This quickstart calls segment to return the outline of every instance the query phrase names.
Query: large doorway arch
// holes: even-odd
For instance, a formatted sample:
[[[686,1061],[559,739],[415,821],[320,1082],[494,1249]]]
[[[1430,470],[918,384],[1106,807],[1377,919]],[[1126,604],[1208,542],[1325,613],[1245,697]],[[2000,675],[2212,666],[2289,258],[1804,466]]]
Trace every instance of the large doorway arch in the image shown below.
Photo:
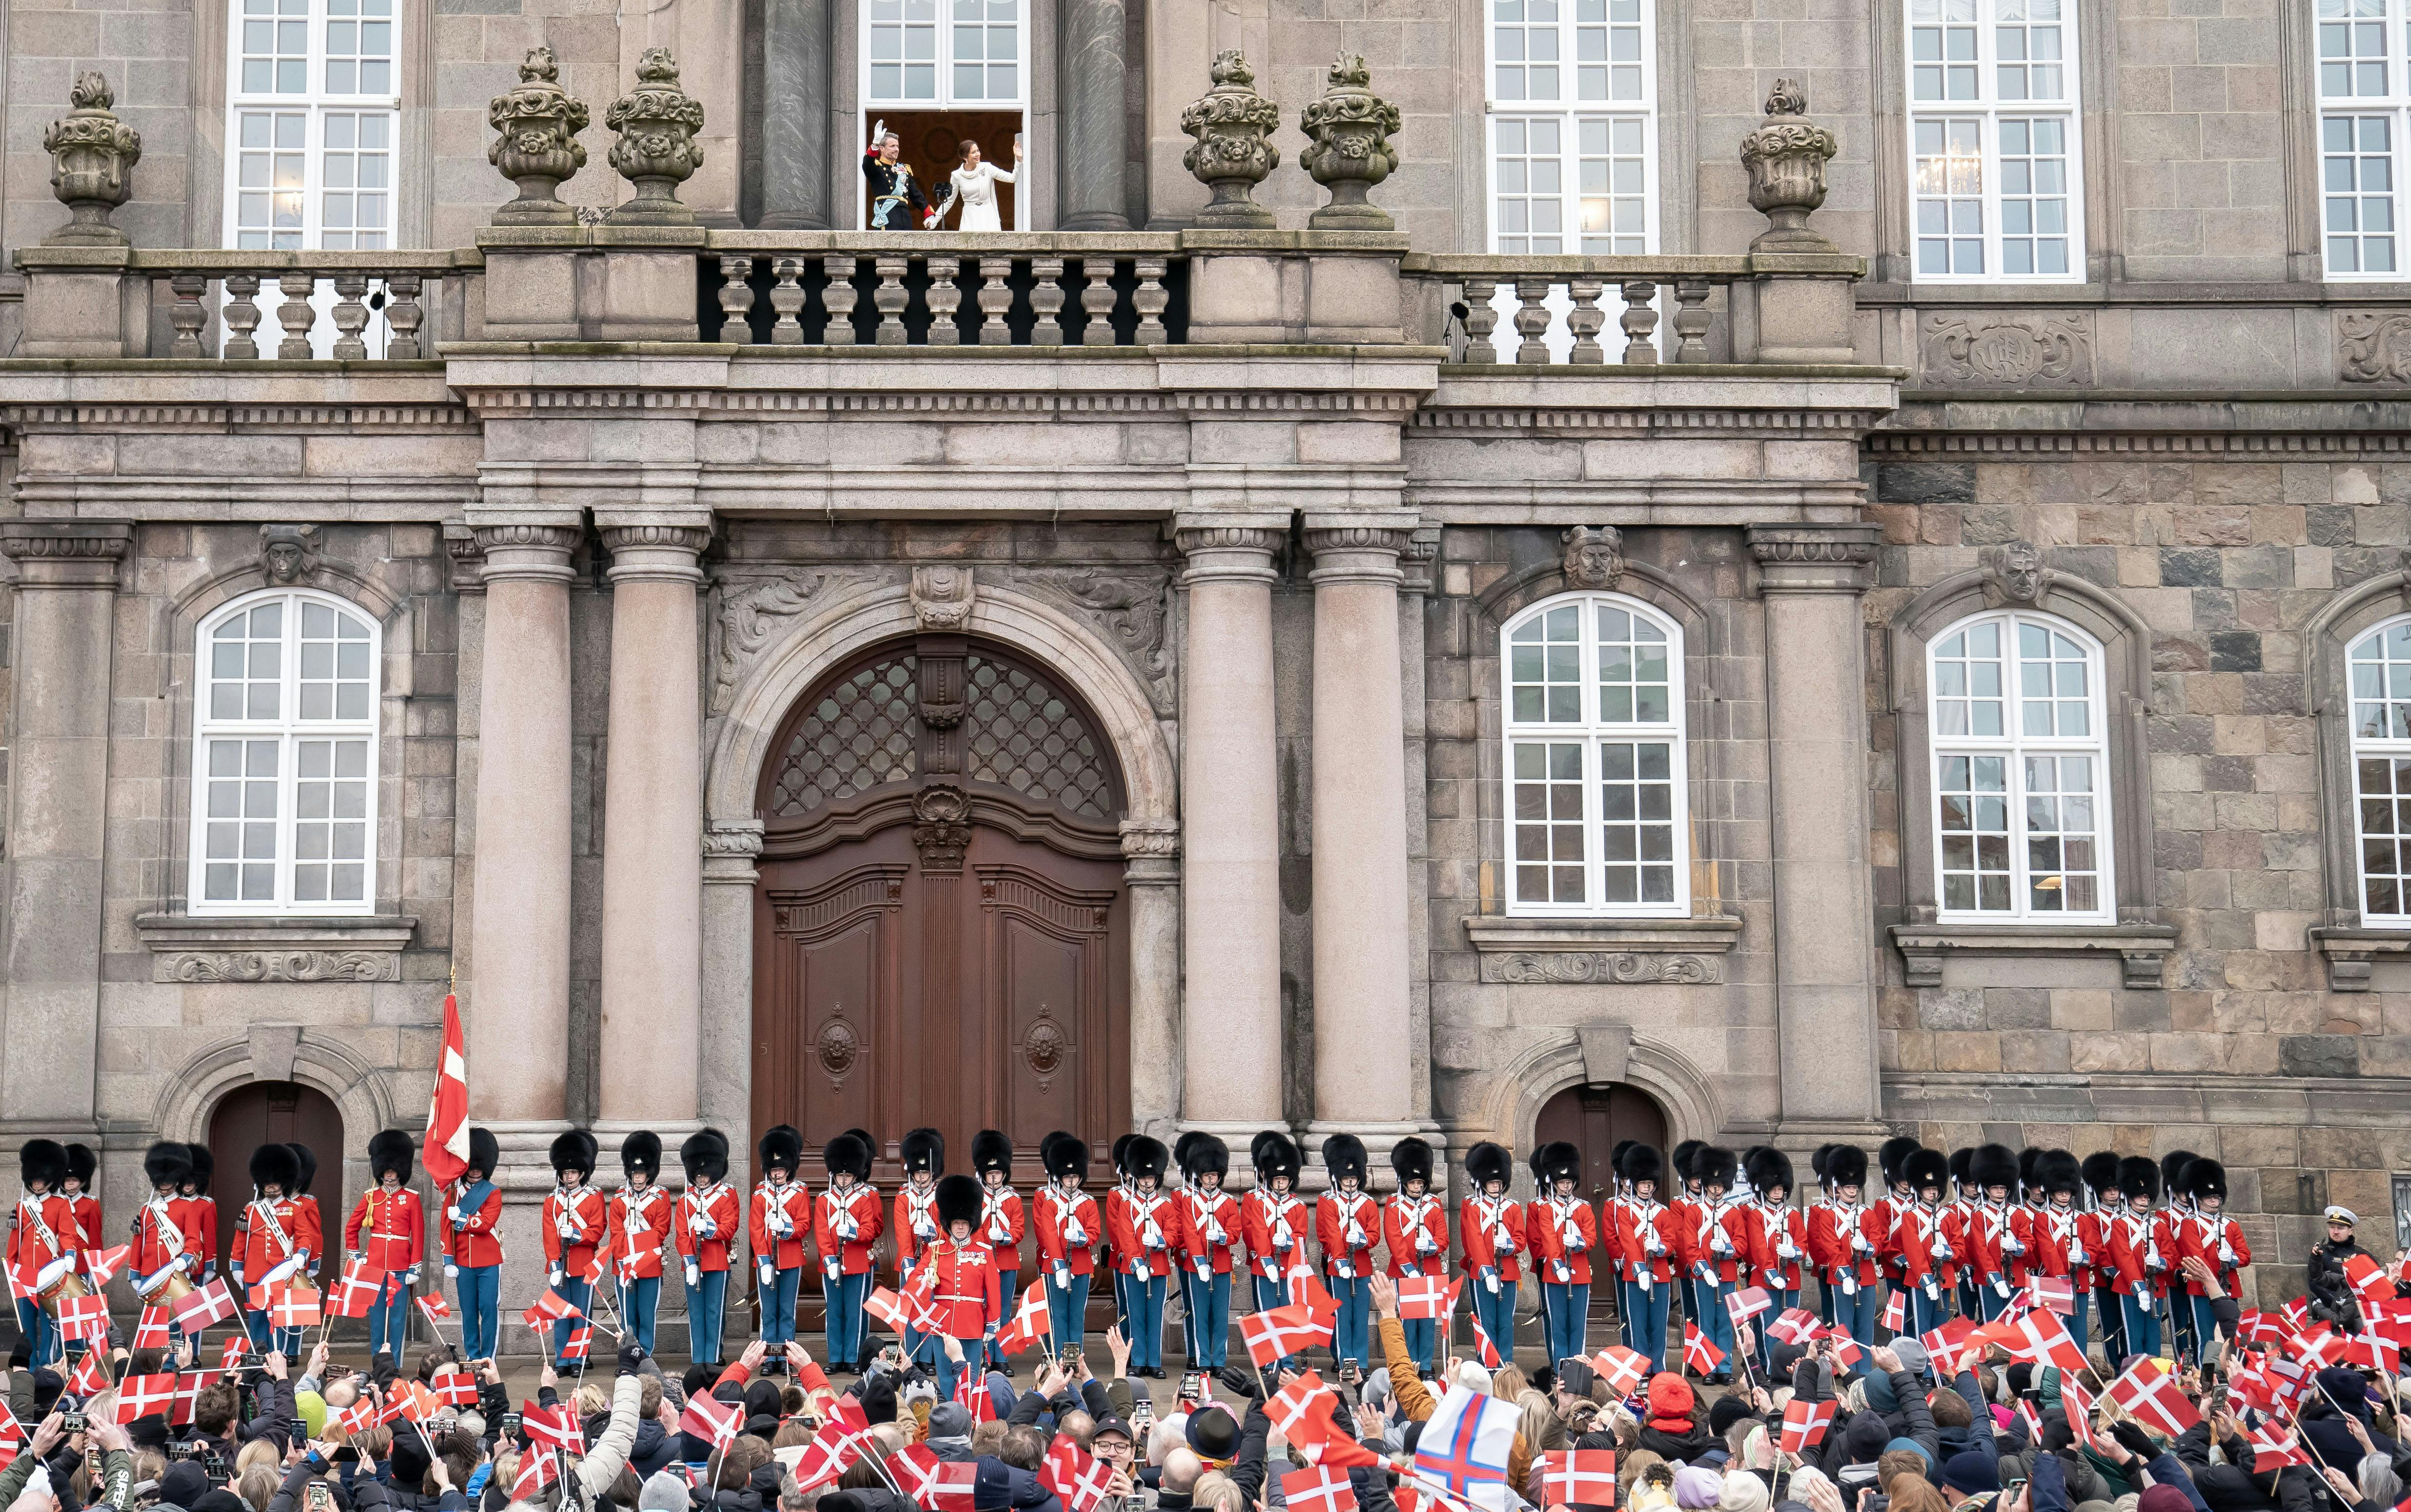
[[[1022,1172],[1035,1169],[1037,1142],[1052,1128],[1069,1129],[1101,1147],[1130,1120],[1128,935],[1118,822],[1125,810],[1123,773],[1102,724],[1061,677],[1011,648],[972,636],[925,633],[871,646],[826,676],[787,712],[760,774],[755,809],[766,829],[755,892],[752,1122],[756,1130],[789,1122],[804,1132],[809,1158],[834,1134],[858,1126],[873,1135],[882,1178],[892,1178],[902,1132],[928,1123],[947,1135],[950,1169],[967,1169],[970,1135],[991,1125],[1014,1137]]]
[[[1544,1103],[1536,1120],[1534,1148],[1557,1139],[1575,1145],[1583,1153],[1584,1168],[1581,1190],[1595,1209],[1615,1194],[1613,1151],[1626,1139],[1655,1145],[1665,1155],[1668,1124],[1665,1112],[1649,1094],[1627,1083],[1593,1082],[1564,1088]],[[1590,1310],[1593,1321],[1603,1321],[1614,1314],[1615,1287],[1593,1284]]]
[[[249,1168],[252,1154],[263,1143],[295,1143],[307,1147],[316,1158],[318,1173],[311,1187],[329,1226],[340,1224],[345,1211],[342,1183],[345,1144],[342,1115],[331,1099],[313,1086],[287,1080],[254,1080],[234,1087],[220,1101],[210,1118],[208,1144],[214,1164],[210,1193],[217,1204],[219,1255],[229,1255],[236,1227],[252,1196]]]

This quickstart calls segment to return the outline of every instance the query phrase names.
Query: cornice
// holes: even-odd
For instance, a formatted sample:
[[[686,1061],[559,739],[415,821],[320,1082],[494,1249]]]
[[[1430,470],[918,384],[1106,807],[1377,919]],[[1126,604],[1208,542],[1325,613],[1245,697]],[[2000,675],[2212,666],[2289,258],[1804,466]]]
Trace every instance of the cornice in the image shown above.
[[[1865,449],[1877,456],[1927,458],[1974,456],[2028,457],[2111,456],[2161,457],[2339,458],[2411,455],[2411,433],[2358,432],[2179,433],[2130,431],[2075,433],[1905,432],[1877,431],[1864,437]]]
[[[1411,433],[1459,432],[1578,434],[1586,437],[1607,433],[1646,437],[1755,437],[1852,439],[1879,423],[1887,412],[1879,409],[1796,407],[1747,408],[1704,405],[1668,408],[1482,406],[1425,406],[1415,412],[1408,426]]]
[[[477,418],[466,404],[445,403],[367,404],[224,402],[207,400],[184,402],[52,402],[0,405],[0,427],[18,432],[100,429],[137,431],[206,431],[260,430],[455,432],[475,427]]]

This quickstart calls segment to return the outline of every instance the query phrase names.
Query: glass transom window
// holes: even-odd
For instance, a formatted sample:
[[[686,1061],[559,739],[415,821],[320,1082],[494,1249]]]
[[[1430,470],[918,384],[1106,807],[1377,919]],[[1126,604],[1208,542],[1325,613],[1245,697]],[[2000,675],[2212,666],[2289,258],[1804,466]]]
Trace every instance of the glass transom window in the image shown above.
[[[355,607],[315,593],[278,592],[241,599],[205,621],[198,633],[189,908],[195,914],[365,914],[373,912],[379,636],[375,623]]]
[[[1923,282],[2081,281],[2083,275],[2074,0],[1908,0],[1907,51],[1914,276]]]
[[[2373,924],[2411,925],[2411,619],[2402,619],[2374,629],[2351,645],[2348,661],[2352,753],[2355,773],[2356,820],[2363,918]]]
[[[1548,600],[1512,621],[1502,633],[1508,911],[1523,915],[1681,916],[1689,908],[1680,628],[1638,601],[1613,595],[1573,595]]]

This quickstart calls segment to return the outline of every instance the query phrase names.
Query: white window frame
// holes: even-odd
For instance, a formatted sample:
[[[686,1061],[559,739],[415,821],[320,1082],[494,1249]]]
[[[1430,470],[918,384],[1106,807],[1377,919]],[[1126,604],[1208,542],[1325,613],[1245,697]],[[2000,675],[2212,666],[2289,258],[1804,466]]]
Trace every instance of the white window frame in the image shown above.
[[[271,230],[270,249],[325,251],[325,212],[329,117],[379,115],[386,117],[386,225],[374,235],[382,246],[364,246],[355,240],[352,250],[383,250],[396,245],[400,202],[402,43],[407,0],[390,0],[391,17],[369,19],[390,26],[389,91],[373,95],[329,92],[329,26],[359,17],[333,15],[331,0],[298,0],[307,30],[305,81],[300,92],[248,92],[243,88],[244,28],[246,0],[230,0],[227,8],[227,107],[226,115],[223,239],[228,248],[241,246],[241,147],[243,116],[256,112],[299,112],[303,118],[302,225],[282,237]],[[356,224],[338,234],[359,236]]]
[[[209,614],[195,630],[194,725],[191,757],[186,905],[195,917],[367,917],[377,912],[381,714],[383,697],[383,628],[376,615],[356,602],[314,590],[276,588],[241,595]],[[358,901],[295,902],[297,744],[303,740],[361,740],[366,747],[363,896]],[[278,741],[274,898],[269,902],[237,900],[212,903],[207,898],[210,744],[214,739]],[[322,605],[367,626],[370,697],[365,719],[305,720],[300,717],[300,609],[305,604]],[[274,600],[285,603],[279,665],[279,712],[276,719],[212,718],[212,640],[219,625]]]
[[[2106,657],[2098,639],[2062,617],[2027,609],[2004,609],[1972,613],[1941,628],[1925,642],[1925,690],[1929,749],[1927,781],[1937,918],[1943,922],[2028,925],[2043,928],[2116,923],[2118,916],[2113,781],[2105,688]],[[2096,909],[2056,911],[2032,908],[2024,761],[2028,756],[2061,756],[2089,755],[2093,762]],[[2010,909],[1954,908],[1950,905],[1945,850],[1948,838],[1940,809],[1945,798],[1944,762],[1955,756],[1999,757],[2005,760]],[[2084,651],[2089,732],[2084,737],[2024,735],[2017,628],[2030,623],[2071,640]],[[1989,622],[2003,626],[2003,734],[1997,737],[1946,733],[1939,709],[1941,649],[1958,635]]]
[[[1017,112],[1025,143],[1031,113],[1030,37],[1035,0],[1016,0],[1015,75],[1017,92],[1012,98],[993,97],[958,98],[954,93],[957,37],[956,0],[933,0],[936,16],[936,94],[928,99],[882,96],[872,93],[873,0],[856,0],[857,98],[862,101],[857,132],[868,147],[869,130],[883,119],[891,121],[899,113],[947,112]],[[1016,175],[1014,230],[1026,223],[1024,183],[1012,155],[1012,142],[981,142],[985,160]],[[860,226],[869,211],[868,183],[856,172],[855,225]],[[933,202],[945,187],[943,182],[920,185]],[[976,25],[994,25],[985,19]]]
[[[2411,0],[2315,0],[2312,64],[2318,108],[2318,163],[2320,252],[2324,278],[2340,282],[2392,282],[2404,280],[2404,134],[2411,126]],[[2372,269],[2363,242],[2383,237],[2388,266]],[[2386,173],[2386,183],[2373,190],[2361,175],[2373,167]],[[2372,125],[2382,130],[2387,140],[2374,145],[2365,139]],[[2336,257],[2345,238],[2353,240],[2350,258]],[[2386,217],[2382,228],[2367,223],[2373,211]],[[2340,129],[2347,134],[2340,147],[2332,139]],[[2347,92],[2331,92],[2340,81]]]
[[[1503,121],[1554,120],[1559,128],[1558,193],[1562,246],[1555,253],[1528,254],[1542,256],[1583,256],[1581,135],[1584,123],[1639,122],[1643,180],[1638,193],[1644,213],[1639,255],[1654,255],[1660,247],[1658,95],[1655,0],[1638,0],[1640,96],[1629,100],[1586,100],[1580,97],[1580,34],[1585,25],[1605,27],[1610,35],[1624,22],[1579,21],[1579,0],[1556,0],[1557,84],[1554,98],[1500,98],[1497,0],[1483,0],[1484,115],[1485,247],[1495,255],[1508,233],[1501,228],[1499,129]],[[1629,247],[1620,254],[1604,249],[1587,255],[1636,255]],[[1617,234],[1611,226],[1603,234],[1611,238]]]
[[[2062,93],[2056,101],[2004,99],[2000,92],[1999,30],[2003,25],[2024,26],[2032,22],[1999,21],[2000,0],[1975,0],[1977,95],[1971,99],[1923,101],[1918,99],[1914,0],[1896,0],[1903,7],[1902,84],[1906,102],[1908,231],[1907,261],[1912,282],[1930,285],[2081,284],[2087,280],[2079,8],[2086,0],[2061,0]],[[2068,269],[2062,273],[2004,272],[2002,123],[2004,119],[2051,118],[2064,124]],[[1973,273],[1923,272],[1920,264],[1920,188],[1918,130],[1921,121],[1971,120],[1978,122],[1984,271]]]
[[[1688,827],[1688,754],[1684,629],[1680,622],[1644,600],[1616,593],[1581,592],[1554,595],[1530,606],[1503,624],[1498,631],[1501,824],[1504,835],[1502,896],[1509,916],[1538,917],[1651,918],[1689,917],[1693,841]],[[1623,741],[1663,741],[1669,745],[1673,897],[1663,903],[1606,903],[1603,896],[1605,819],[1601,812],[1600,744]],[[1520,742],[1542,741],[1580,744],[1583,752],[1581,785],[1585,902],[1573,903],[1521,898],[1516,867],[1515,746]],[[1644,619],[1664,634],[1668,650],[1668,720],[1662,723],[1604,721],[1600,718],[1597,609],[1609,606]],[[1513,634],[1527,623],[1570,605],[1580,609],[1579,720],[1572,723],[1520,722],[1514,719]]]
[[[2400,895],[2411,889],[2398,885],[2397,913],[2376,913],[2370,908],[2369,829],[2360,765],[2366,759],[2411,762],[2411,736],[2364,735],[2364,708],[2374,701],[2381,711],[2392,704],[2411,704],[2411,697],[2396,697],[2389,691],[2374,700],[2363,697],[2358,653],[2373,641],[2381,644],[2389,632],[2411,626],[2411,614],[2391,617],[2351,638],[2345,648],[2345,711],[2348,731],[2354,844],[2353,872],[2356,884],[2355,906],[2365,927],[2384,929],[2411,929],[2411,899]],[[2397,824],[2404,809],[2411,809],[2411,793],[2398,799]],[[2411,835],[2398,833],[2389,838],[2411,847]],[[2411,677],[2411,660],[2392,662]],[[2389,775],[2394,780],[2411,783],[2399,771]],[[2381,659],[2380,669],[2391,669]]]

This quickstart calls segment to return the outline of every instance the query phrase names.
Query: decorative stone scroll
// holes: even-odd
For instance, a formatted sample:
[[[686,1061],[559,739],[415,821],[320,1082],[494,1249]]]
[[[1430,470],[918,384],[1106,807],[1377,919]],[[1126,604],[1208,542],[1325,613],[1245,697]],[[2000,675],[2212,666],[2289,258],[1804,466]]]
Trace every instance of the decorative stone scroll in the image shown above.
[[[1623,952],[1521,952],[1482,958],[1482,978],[1489,982],[1527,985],[1609,984],[1714,984],[1722,981],[1721,964],[1716,958],[1697,955]]]
[[[192,952],[159,956],[154,962],[154,976],[157,980],[184,983],[344,982],[400,981],[400,954],[389,951],[303,951],[277,952]]]
[[[1951,387],[2083,389],[2095,384],[2093,317],[2081,311],[2065,315],[1994,317],[1933,312],[1925,316],[1921,375],[1929,386]]]
[[[2397,311],[2364,311],[2343,314],[2339,328],[2338,354],[2341,380],[2349,383],[2376,384],[2411,384],[2411,313]]]

